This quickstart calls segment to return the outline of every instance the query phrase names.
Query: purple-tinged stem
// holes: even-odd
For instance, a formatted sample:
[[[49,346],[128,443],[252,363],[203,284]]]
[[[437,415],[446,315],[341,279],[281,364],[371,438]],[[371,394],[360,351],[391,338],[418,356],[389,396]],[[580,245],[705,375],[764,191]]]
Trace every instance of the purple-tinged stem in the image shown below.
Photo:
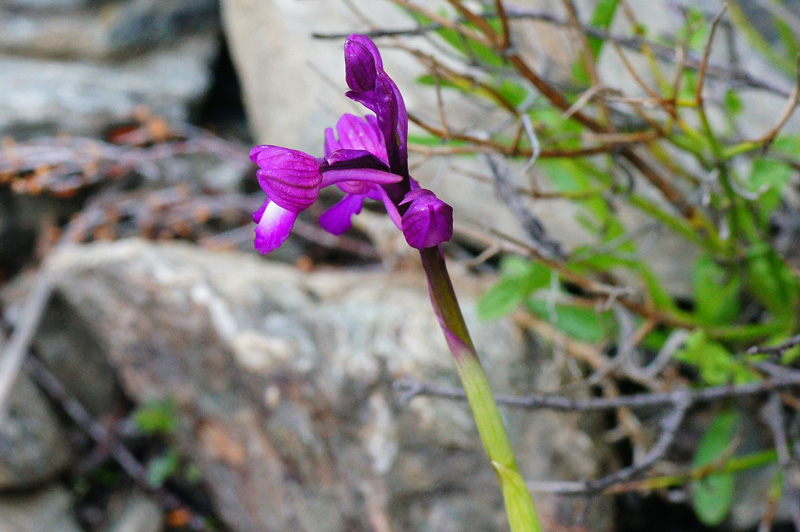
[[[428,280],[432,303],[449,347],[454,357],[458,373],[462,383],[484,446],[500,482],[511,532],[541,532],[535,508],[529,492],[518,470],[516,461],[495,400],[466,326],[441,250],[438,246],[420,250],[421,261]]]

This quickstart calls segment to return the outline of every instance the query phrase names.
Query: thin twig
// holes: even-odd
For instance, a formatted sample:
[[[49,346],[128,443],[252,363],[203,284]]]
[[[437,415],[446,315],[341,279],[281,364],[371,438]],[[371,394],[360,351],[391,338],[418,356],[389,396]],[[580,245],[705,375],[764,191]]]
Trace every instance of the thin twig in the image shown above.
[[[132,453],[128,448],[114,438],[105,427],[96,420],[75,397],[71,395],[45,365],[35,357],[26,357],[25,367],[39,386],[55,401],[60,405],[68,416],[101,447],[107,451],[133,481],[142,489],[155,495],[164,507],[170,510],[181,509],[187,510],[187,506],[176,496],[163,488],[154,488],[148,480],[147,470]],[[211,532],[212,529],[207,526],[205,518],[190,511],[193,515],[189,525],[192,531]]]
[[[759,381],[751,382],[735,385],[731,384],[711,387],[698,390],[688,390],[680,389],[669,392],[637,394],[612,398],[590,398],[586,399],[540,394],[521,395],[517,396],[500,395],[495,397],[498,403],[507,406],[532,410],[545,409],[568,412],[597,412],[613,410],[624,407],[635,409],[665,407],[676,404],[681,396],[685,394],[691,406],[732,398],[740,398],[790,388],[800,387],[800,370],[790,370],[782,375],[765,378]],[[412,379],[405,379],[396,382],[397,389],[401,391],[403,400],[407,401],[418,395],[438,397],[454,400],[462,400],[466,397],[461,389],[420,382]]]
[[[704,50],[700,65],[698,70],[695,93],[695,99],[698,103],[698,107],[702,108],[704,101],[702,93],[714,36],[724,14],[728,7],[725,3],[712,21],[710,26],[708,38]]]
[[[674,409],[661,421],[662,431],[660,437],[653,446],[640,461],[630,466],[623,468],[600,479],[586,482],[584,489],[571,493],[576,494],[592,494],[600,492],[612,485],[632,478],[648,470],[668,452],[674,442],[677,432],[681,425],[691,404],[688,392],[674,394]]]
[[[42,269],[35,279],[32,293],[28,296],[20,316],[15,325],[14,332],[4,347],[0,359],[0,421],[1,423],[6,413],[10,395],[31,343],[40,323],[53,290],[53,284],[49,272]]]
[[[800,102],[800,55],[797,59],[796,70],[796,76],[795,85],[779,118],[775,126],[766,134],[755,142],[763,144],[763,151],[767,151],[779,132],[789,119]]]
[[[797,457],[793,457],[790,449],[784,423],[781,400],[778,394],[772,392],[762,411],[762,416],[772,432],[774,444],[778,457],[778,462],[784,473],[784,489],[789,509],[789,513],[794,525],[796,532],[800,532],[800,462]]]
[[[500,46],[503,52],[512,46],[510,29],[508,17],[504,5],[503,0],[495,0],[495,6],[497,13],[497,15],[501,22],[501,24],[503,39]]]
[[[652,50],[655,56],[662,61],[682,64],[686,68],[698,71],[702,58],[687,52],[682,61],[679,52],[668,46],[636,36],[626,37],[610,34],[606,31],[589,25],[581,25],[581,30],[588,36],[604,40],[641,53],[644,46]],[[754,76],[743,70],[730,68],[709,62],[706,69],[707,75],[723,80],[734,82],[746,87],[762,90],[785,97],[789,96],[789,91],[764,79]],[[439,17],[444,23],[436,22],[411,28],[397,29],[383,29],[367,32],[365,34],[372,38],[426,35],[444,27],[458,30],[446,17]],[[506,18],[510,20],[530,20],[543,22],[563,27],[570,27],[570,21],[559,18],[551,13],[522,7],[506,6]],[[347,32],[312,33],[312,37],[318,39],[342,39],[350,35],[352,31]],[[409,2],[402,0],[393,0],[398,4],[406,6]]]
[[[498,162],[490,155],[485,155],[484,159],[494,178],[495,188],[499,196],[517,218],[531,241],[543,256],[563,260],[564,256],[559,243],[547,237],[544,227],[541,223],[523,203],[520,196],[515,193],[515,186],[510,182],[508,167],[501,169]]]
[[[800,335],[797,335],[785,341],[773,346],[752,346],[746,352],[751,355],[756,354],[772,354],[781,355],[790,349],[800,344]]]

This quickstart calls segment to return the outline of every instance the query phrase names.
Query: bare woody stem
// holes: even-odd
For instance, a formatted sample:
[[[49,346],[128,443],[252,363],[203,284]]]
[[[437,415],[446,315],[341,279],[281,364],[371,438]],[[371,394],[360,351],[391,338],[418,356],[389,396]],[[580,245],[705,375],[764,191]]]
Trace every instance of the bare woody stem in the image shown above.
[[[500,482],[511,532],[540,532],[541,528],[530,493],[518,471],[516,460],[495,400],[471,339],[454,291],[441,250],[437,246],[420,250],[422,264],[427,277],[433,306],[449,347],[455,359],[457,371],[461,380],[485,449]]]

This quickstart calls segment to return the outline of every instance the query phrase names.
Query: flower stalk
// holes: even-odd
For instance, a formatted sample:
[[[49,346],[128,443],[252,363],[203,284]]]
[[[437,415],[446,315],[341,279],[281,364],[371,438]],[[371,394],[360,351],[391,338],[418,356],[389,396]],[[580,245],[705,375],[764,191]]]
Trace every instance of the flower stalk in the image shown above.
[[[513,450],[510,444],[500,413],[465,323],[441,250],[437,247],[420,250],[421,261],[427,277],[432,303],[449,347],[455,359],[456,367],[467,397],[483,444],[500,483],[511,532],[540,532],[541,528],[532,498],[519,472]]]

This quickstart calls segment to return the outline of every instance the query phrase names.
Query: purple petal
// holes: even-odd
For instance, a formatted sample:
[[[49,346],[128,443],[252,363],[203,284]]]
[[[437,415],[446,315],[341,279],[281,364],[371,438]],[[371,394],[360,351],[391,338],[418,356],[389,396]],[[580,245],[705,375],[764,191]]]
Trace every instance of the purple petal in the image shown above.
[[[351,218],[361,211],[365,196],[358,194],[347,194],[344,198],[324,213],[319,220],[320,224],[325,230],[334,235],[340,235],[349,230],[352,224]]]
[[[327,160],[332,154],[334,152],[342,149],[342,145],[336,138],[333,129],[329,127],[325,129],[324,136],[325,139],[324,144],[324,155]]]
[[[402,218],[402,230],[409,245],[414,248],[421,249],[436,246],[451,239],[453,231],[453,211],[451,207],[436,197],[431,191],[424,189],[417,189],[407,194],[401,204],[411,203]]]
[[[373,191],[379,193],[379,199],[383,201],[388,215],[392,221],[397,227],[398,229],[402,230],[402,218],[395,204],[389,196],[385,189],[379,186],[375,186]]]
[[[261,215],[255,230],[255,247],[262,255],[270,252],[279,247],[288,237],[298,215],[297,213],[283,208],[276,203],[267,201],[262,208],[254,214],[254,218],[261,210]]]
[[[385,161],[381,160],[371,153],[365,150],[357,149],[342,149],[334,152],[326,159],[327,165],[322,168],[323,173],[331,169],[366,168],[370,168],[378,170],[388,171],[389,169]]]
[[[270,148],[270,146],[268,145],[257,145],[251,149],[249,156],[252,161],[257,164],[257,158],[260,153],[265,149]]]
[[[326,187],[336,183],[347,181],[356,181],[379,184],[387,184],[396,183],[403,179],[401,176],[388,172],[380,170],[368,168],[350,168],[346,169],[328,169],[323,174],[322,188]]]
[[[264,212],[270,202],[269,199],[266,199],[260,208],[252,214],[252,219],[257,225],[262,218]]]
[[[358,43],[366,47],[369,52],[372,56],[376,67],[383,70],[382,58],[378,48],[370,38],[364,35],[354,33],[348,36],[345,46],[346,48],[348,42],[354,43]]]
[[[346,74],[348,85],[351,89],[346,95],[374,112],[383,138],[389,164],[393,172],[408,177],[407,148],[408,115],[400,92],[389,76],[384,72],[377,48],[366,36],[351,35],[345,45]]]
[[[351,114],[345,114],[338,120],[336,128],[341,148],[356,150],[366,150],[383,161],[388,164],[386,149],[381,132],[378,125],[377,120],[373,115],[363,118],[358,117]]]
[[[257,147],[251,154],[256,162],[261,168],[257,174],[261,186],[271,200],[284,208],[298,212],[310,206],[318,198],[322,176],[320,169],[320,162],[312,156],[303,152],[280,147],[267,145]]]
[[[354,91],[367,91],[372,90],[375,84],[378,68],[382,69],[382,63],[379,52],[372,41],[362,35],[351,35],[344,44],[346,79],[347,85]]]

